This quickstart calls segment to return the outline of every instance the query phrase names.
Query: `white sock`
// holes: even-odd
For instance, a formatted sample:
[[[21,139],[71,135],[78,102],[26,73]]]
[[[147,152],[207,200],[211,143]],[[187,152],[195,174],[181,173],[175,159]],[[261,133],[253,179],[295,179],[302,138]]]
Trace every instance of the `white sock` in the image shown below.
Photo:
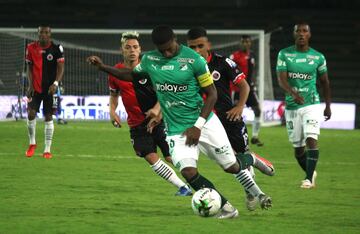
[[[176,174],[174,170],[160,159],[157,162],[152,165],[151,166],[155,173],[159,175],[161,177],[174,185],[179,188],[184,186],[186,185]]]
[[[260,130],[260,117],[255,117],[253,122],[252,123],[252,136],[256,138],[257,138]]]
[[[45,148],[44,152],[50,152],[51,144],[52,144],[52,140],[54,129],[54,127],[53,120],[45,122]]]
[[[32,119],[34,120],[27,120],[28,133],[29,139],[29,144],[36,144],[35,136],[36,134],[36,119]]]
[[[241,170],[239,173],[235,174],[234,175],[237,180],[242,184],[245,190],[255,197],[259,197],[257,196],[264,193],[260,190],[260,189],[256,183],[253,179],[250,173],[247,169],[243,169],[245,170]]]

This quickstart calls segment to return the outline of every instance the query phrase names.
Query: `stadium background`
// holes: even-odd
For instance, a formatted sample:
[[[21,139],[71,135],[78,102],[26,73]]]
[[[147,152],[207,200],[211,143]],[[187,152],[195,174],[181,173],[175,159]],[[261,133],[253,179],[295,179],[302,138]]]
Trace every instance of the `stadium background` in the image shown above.
[[[309,22],[312,28],[313,35],[311,46],[324,53],[327,59],[331,82],[333,102],[355,103],[357,108],[356,123],[356,128],[360,128],[360,81],[359,77],[360,71],[360,61],[358,55],[360,51],[360,2],[353,0],[345,1],[305,0],[300,2],[292,0],[288,1],[238,0],[225,1],[203,0],[181,2],[177,1],[162,1],[158,0],[148,1],[135,0],[114,2],[109,0],[97,1],[74,0],[52,1],[36,0],[32,1],[20,0],[0,0],[0,27],[16,27],[33,28],[45,22],[55,28],[94,28],[105,29],[110,28],[115,29],[119,28],[150,29],[156,25],[166,23],[177,29],[187,29],[193,26],[201,25],[208,29],[263,29],[268,32],[275,30],[271,38],[271,63],[273,72],[277,51],[293,43],[291,35],[293,23],[301,19]],[[283,94],[278,85],[274,73],[273,75],[274,93],[275,99],[282,100]],[[6,87],[0,87],[0,92],[6,95]]]

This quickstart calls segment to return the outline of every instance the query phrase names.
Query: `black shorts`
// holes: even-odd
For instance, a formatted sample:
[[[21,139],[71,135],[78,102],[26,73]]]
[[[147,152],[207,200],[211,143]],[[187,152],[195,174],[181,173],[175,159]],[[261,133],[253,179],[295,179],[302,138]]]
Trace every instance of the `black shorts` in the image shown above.
[[[225,118],[225,117],[221,117],[219,118],[224,127],[232,147],[234,149],[236,153],[243,153],[249,150],[248,141],[248,135],[247,128],[243,120],[239,121],[230,121]]]
[[[44,115],[49,114],[54,114],[55,109],[53,109],[53,96],[48,94],[40,94],[35,92],[33,96],[32,95],[31,100],[28,104],[28,108],[35,110],[37,111],[35,112],[40,112],[39,107],[40,109],[41,102],[43,102],[43,113]]]
[[[258,97],[256,91],[256,89],[254,87],[250,86],[250,90],[247,101],[246,102],[246,106],[251,107],[260,105],[259,104]]]
[[[147,121],[144,121],[143,123],[135,127],[130,128],[130,135],[134,150],[138,156],[143,157],[151,153],[157,153],[157,145],[160,149],[164,157],[170,156],[169,147],[166,141],[165,127],[163,122],[158,125],[154,128],[152,133],[147,132],[147,126],[146,128]]]

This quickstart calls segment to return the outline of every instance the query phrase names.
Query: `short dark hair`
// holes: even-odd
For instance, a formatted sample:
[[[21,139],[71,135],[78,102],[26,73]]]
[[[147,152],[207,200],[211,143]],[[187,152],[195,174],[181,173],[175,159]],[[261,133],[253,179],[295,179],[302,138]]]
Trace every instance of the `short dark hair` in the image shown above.
[[[251,36],[247,34],[243,35],[241,37],[242,40],[249,39],[251,40]]]
[[[173,31],[169,26],[165,25],[159,25],[153,29],[151,36],[152,38],[152,42],[156,45],[160,45],[165,43],[175,38],[175,35]]]
[[[195,27],[190,29],[187,33],[187,39],[190,40],[194,40],[201,37],[207,37],[207,33],[206,29],[200,26],[199,27]]]

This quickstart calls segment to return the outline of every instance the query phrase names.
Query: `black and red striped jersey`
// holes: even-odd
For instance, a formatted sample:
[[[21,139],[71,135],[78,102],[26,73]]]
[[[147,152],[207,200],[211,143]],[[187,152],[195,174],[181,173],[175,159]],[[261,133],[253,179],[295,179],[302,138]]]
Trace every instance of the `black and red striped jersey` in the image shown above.
[[[110,91],[115,92],[120,92],[124,106],[128,114],[128,123],[130,127],[134,127],[140,125],[145,119],[145,114],[143,114],[156,104],[157,100],[156,94],[153,88],[150,78],[144,75],[137,74],[133,74],[133,81],[131,82],[119,80],[111,75],[109,75],[109,87]],[[115,65],[115,67],[120,69],[125,67],[124,63],[120,63]]]
[[[240,82],[241,80],[245,79],[245,75],[237,66],[235,62],[228,58],[218,54],[212,52],[208,58],[207,61],[209,69],[212,74],[215,86],[216,86],[218,99],[215,105],[215,110],[218,115],[224,114],[232,108],[233,108],[233,103],[231,98],[230,87],[230,83],[236,84]]]
[[[32,65],[33,89],[38,93],[47,93],[50,86],[52,85],[56,78],[57,70],[57,63],[64,63],[64,52],[63,47],[52,42],[46,47],[41,47],[39,42],[35,41],[27,45],[26,51],[26,55],[25,59],[27,64]]]

